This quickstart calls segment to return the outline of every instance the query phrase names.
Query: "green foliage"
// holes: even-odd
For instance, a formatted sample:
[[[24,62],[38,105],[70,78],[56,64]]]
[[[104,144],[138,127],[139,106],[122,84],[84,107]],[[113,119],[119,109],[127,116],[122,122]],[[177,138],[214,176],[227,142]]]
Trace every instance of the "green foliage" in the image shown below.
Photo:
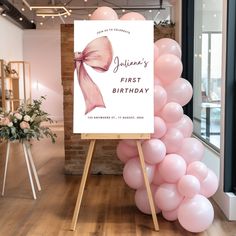
[[[49,116],[49,114],[42,110],[41,107],[43,101],[46,98],[42,96],[39,100],[33,100],[33,103],[25,103],[20,106],[15,112],[4,113],[0,107],[0,138],[6,140],[11,140],[9,141],[17,140],[21,141],[26,140],[35,139],[39,140],[45,137],[49,137],[53,143],[55,142],[56,134],[52,132],[52,130],[48,127],[43,125],[42,122],[48,122],[53,123],[53,120]]]

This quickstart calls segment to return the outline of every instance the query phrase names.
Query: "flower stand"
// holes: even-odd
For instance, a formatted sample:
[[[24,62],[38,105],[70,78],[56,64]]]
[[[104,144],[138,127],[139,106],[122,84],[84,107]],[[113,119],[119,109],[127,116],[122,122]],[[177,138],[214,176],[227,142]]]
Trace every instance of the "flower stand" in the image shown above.
[[[31,152],[30,145],[27,141],[23,141],[22,144],[25,159],[29,177],[30,182],[33,196],[34,199],[37,199],[35,191],[34,182],[32,176],[32,170],[33,172],[33,176],[34,176],[38,191],[41,191],[41,188],[39,180],[37,173],[32,156]],[[2,196],[4,196],[6,180],[7,171],[10,151],[10,148],[13,143],[14,142],[8,141],[7,143],[7,147],[5,163],[4,176],[2,190]]]

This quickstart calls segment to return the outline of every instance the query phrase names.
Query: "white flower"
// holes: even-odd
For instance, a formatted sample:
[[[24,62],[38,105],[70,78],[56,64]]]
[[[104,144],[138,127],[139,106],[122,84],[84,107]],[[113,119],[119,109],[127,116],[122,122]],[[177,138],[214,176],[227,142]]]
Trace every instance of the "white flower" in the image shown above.
[[[11,123],[10,121],[7,125],[8,127],[12,127],[13,125],[12,121]]]
[[[19,113],[15,113],[14,116],[19,120],[23,119],[22,118],[22,115]]]
[[[31,117],[29,115],[25,115],[24,117],[24,121],[28,122],[31,121]]]

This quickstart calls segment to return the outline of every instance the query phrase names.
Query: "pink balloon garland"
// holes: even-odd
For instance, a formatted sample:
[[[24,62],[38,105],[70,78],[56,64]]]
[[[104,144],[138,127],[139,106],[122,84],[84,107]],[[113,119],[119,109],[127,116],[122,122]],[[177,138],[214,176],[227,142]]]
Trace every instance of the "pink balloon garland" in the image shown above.
[[[155,203],[156,213],[162,211],[163,217],[169,221],[174,221],[178,219],[183,228],[191,232],[197,233],[205,230],[212,224],[214,217],[214,211],[211,203],[207,198],[213,195],[216,191],[218,187],[218,179],[212,170],[208,169],[206,165],[201,162],[204,154],[204,147],[201,142],[196,139],[191,137],[193,130],[193,124],[190,118],[183,114],[182,106],[186,105],[191,100],[193,92],[191,84],[186,80],[180,77],[182,72],[183,66],[181,60],[181,49],[178,43],[172,39],[164,38],[155,42],[154,47],[154,57],[155,81],[154,94],[154,134],[151,135],[151,139],[142,142],[147,173]],[[117,155],[120,160],[125,163],[123,175],[125,181],[131,188],[136,189],[135,198],[135,202],[138,209],[146,214],[151,214],[146,191],[144,187],[143,178],[139,161],[137,157],[138,153],[135,144],[135,140],[124,140],[119,142],[117,149]],[[90,20],[117,20],[118,17],[115,11],[109,7],[100,7],[93,12]],[[131,12],[122,16],[119,20],[146,20],[140,13]]]

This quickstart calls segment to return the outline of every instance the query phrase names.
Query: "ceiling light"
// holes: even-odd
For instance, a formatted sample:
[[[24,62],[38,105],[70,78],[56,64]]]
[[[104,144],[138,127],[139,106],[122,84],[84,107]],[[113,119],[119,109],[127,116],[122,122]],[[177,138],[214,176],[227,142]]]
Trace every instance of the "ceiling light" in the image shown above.
[[[87,2],[87,0],[84,0],[84,2]]]
[[[31,20],[31,23],[34,23],[34,20]]]
[[[6,15],[6,13],[2,13],[1,15],[5,17]]]
[[[67,15],[64,15],[64,18],[67,18]]]
[[[124,9],[122,9],[123,14],[126,10]]]
[[[21,17],[18,19],[21,21],[24,19]]]
[[[88,15],[90,18],[92,14],[88,14]]]
[[[151,11],[153,10],[149,10],[149,13],[153,12]]]
[[[45,5],[29,5],[29,4],[26,0],[22,0],[25,5],[31,10],[36,10],[36,15],[39,16],[57,16],[70,15],[70,13],[67,8],[63,5],[51,5],[53,6]]]
[[[41,27],[43,24],[43,22],[40,22]]]
[[[53,19],[54,19],[54,16],[50,17]]]
[[[20,10],[25,11],[25,9],[23,8]]]
[[[69,12],[71,13],[72,11],[70,8]]]

